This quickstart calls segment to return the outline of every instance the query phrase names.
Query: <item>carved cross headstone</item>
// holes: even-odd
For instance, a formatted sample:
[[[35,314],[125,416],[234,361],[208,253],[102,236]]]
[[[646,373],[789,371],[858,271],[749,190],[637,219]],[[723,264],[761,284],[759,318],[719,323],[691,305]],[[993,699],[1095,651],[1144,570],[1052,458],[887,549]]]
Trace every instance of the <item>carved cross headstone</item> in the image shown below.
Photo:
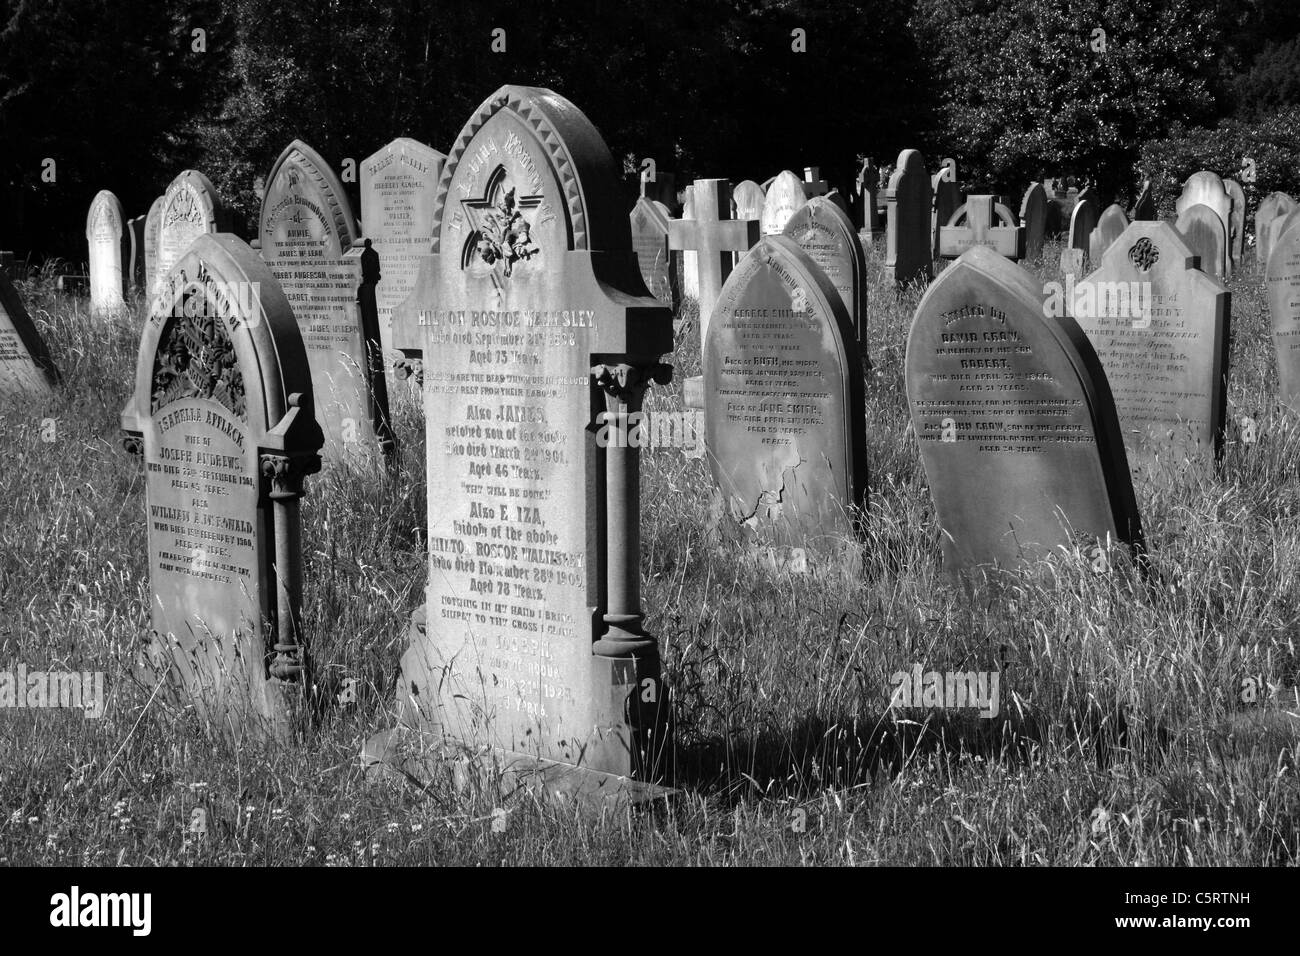
[[[399,308],[394,330],[418,330],[423,340],[425,415],[428,430],[429,576],[425,605],[414,617],[401,667],[398,700],[404,726],[502,755],[508,770],[540,764],[558,771],[579,766],[588,773],[564,775],[593,790],[616,790],[630,777],[653,782],[664,735],[657,641],[643,630],[640,600],[638,445],[629,428],[649,383],[668,377],[658,358],[673,349],[671,312],[645,293],[631,242],[617,165],[597,131],[577,106],[549,90],[506,85],[485,100],[453,142],[434,203],[435,241],[410,300]],[[714,181],[712,197],[726,196],[725,183]],[[370,754],[397,745],[372,740]]]
[[[152,627],[148,656],[160,679],[177,685],[208,725],[241,739],[248,736],[290,739],[294,715],[311,683],[300,625],[301,575],[298,504],[305,475],[318,470],[322,433],[312,414],[312,386],[304,346],[287,299],[266,266],[245,243],[230,234],[203,234],[188,247],[152,300],[138,354],[134,392],[121,416],[125,447],[144,458]]]
[[[898,284],[930,279],[933,273],[933,242],[931,230],[932,198],[931,182],[920,153],[912,149],[905,149],[900,153],[885,196],[887,205],[886,241],[887,247],[885,269]]]
[[[300,328],[311,365],[316,412],[326,437],[324,456],[330,462],[352,457],[364,463],[378,452],[391,453],[393,446],[377,314],[361,307],[363,249],[349,202],[337,177],[323,159],[306,144],[296,140],[284,150],[269,174],[260,217],[261,254],[289,299]],[[377,301],[367,296],[366,305]]]
[[[722,286],[734,265],[733,253],[747,251],[758,238],[759,224],[751,220],[732,219],[731,189],[728,181],[721,179],[701,179],[694,182],[692,190],[695,220],[671,220],[669,224],[669,243],[671,249],[694,250],[697,256],[699,279],[698,299],[702,342],[707,333],[708,324]]]
[[[985,247],[975,246],[945,270],[929,288],[917,310],[906,348],[906,389],[914,429],[939,520],[945,564],[953,572],[993,565],[1014,569],[1065,547],[1095,558],[1119,542],[1140,546],[1142,532],[1112,396],[1097,358],[1084,334],[1070,317],[1045,318],[1040,285],[1029,273]]]
[[[125,309],[124,289],[123,244],[125,223],[121,205],[116,196],[108,190],[103,190],[96,195],[90,206],[87,218],[86,235],[89,251],[90,310],[92,315],[105,315]]]
[[[940,254],[945,258],[956,258],[975,245],[988,247],[1008,259],[1022,259],[1025,252],[1025,228],[1017,224],[1017,219],[1010,209],[990,195],[969,196],[965,203],[953,212],[948,222],[940,228]]]
[[[805,167],[802,187],[805,195],[809,199],[827,194],[830,188],[828,183],[821,178],[820,166]]]
[[[1131,466],[1152,469],[1157,459],[1175,463],[1185,460],[1214,462],[1222,446],[1227,390],[1230,296],[1221,282],[1198,269],[1191,250],[1173,227],[1163,221],[1131,223],[1097,260],[1098,269],[1065,294],[1063,304],[1080,325],[1097,352],[1115,400]]]

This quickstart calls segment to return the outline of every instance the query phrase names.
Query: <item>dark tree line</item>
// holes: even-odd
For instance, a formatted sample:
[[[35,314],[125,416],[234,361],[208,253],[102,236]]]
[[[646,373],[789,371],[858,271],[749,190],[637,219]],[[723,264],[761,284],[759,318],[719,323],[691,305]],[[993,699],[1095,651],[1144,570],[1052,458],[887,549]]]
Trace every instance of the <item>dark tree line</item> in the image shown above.
[[[585,110],[631,175],[639,157],[652,156],[681,183],[698,176],[765,179],[782,169],[818,165],[832,182],[851,184],[858,153],[889,163],[904,146],[959,158],[967,182],[1009,192],[1040,172],[1084,172],[1121,188],[1148,143],[1229,117],[1262,119],[1300,100],[1297,57],[1300,16],[1289,0],[1221,4],[1214,0],[861,0],[541,0],[463,4],[422,0],[0,0],[0,248],[82,260],[84,218],[90,199],[101,187],[116,191],[129,216],[141,215],[177,172],[194,166],[210,176],[235,214],[236,229],[249,236],[257,208],[253,184],[292,138],[303,138],[332,162],[360,160],[396,136],[411,136],[445,151],[474,107],[504,82],[551,87]],[[1089,47],[1098,26],[1106,30],[1106,55]],[[492,50],[495,30],[504,30],[505,52]],[[41,178],[53,159],[55,181]]]

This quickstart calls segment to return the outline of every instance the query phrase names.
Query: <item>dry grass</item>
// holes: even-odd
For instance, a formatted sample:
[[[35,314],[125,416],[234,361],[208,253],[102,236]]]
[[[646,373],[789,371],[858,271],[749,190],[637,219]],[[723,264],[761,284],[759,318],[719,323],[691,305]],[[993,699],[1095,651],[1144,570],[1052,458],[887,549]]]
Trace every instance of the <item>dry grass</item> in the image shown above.
[[[1124,568],[1105,576],[1064,558],[1001,590],[967,594],[941,577],[933,506],[907,419],[902,366],[905,336],[919,293],[896,294],[881,280],[879,258],[872,260],[867,406],[870,513],[859,575],[774,576],[709,537],[712,484],[705,463],[664,448],[644,454],[643,567],[649,628],[661,639],[674,698],[681,798],[652,810],[594,813],[489,789],[457,792],[440,781],[425,791],[366,785],[355,755],[391,705],[406,618],[423,591],[423,442],[420,411],[404,403],[397,416],[402,452],[399,472],[313,477],[304,509],[305,611],[322,699],[332,699],[344,676],[359,678],[357,703],[331,709],[297,749],[235,748],[209,739],[194,717],[134,683],[132,665],[148,620],[143,486],[136,462],[120,450],[118,416],[132,382],[139,317],[96,323],[40,280],[23,290],[65,376],[64,388],[50,406],[14,404],[0,418],[0,668],[105,670],[112,699],[102,721],[60,711],[0,711],[0,863],[275,864],[1230,864],[1300,863],[1300,798],[1295,765],[1300,720],[1275,706],[1242,707],[1235,697],[1244,674],[1294,681],[1300,567],[1299,428],[1278,412],[1260,276],[1250,270],[1234,282],[1231,414],[1257,420],[1260,440],[1246,446],[1233,431],[1220,473],[1137,487],[1154,573],[1145,581]],[[918,662],[936,670],[1004,667],[999,719],[888,711],[889,676]],[[651,398],[651,407],[677,407],[683,378],[699,369],[689,315],[674,383]],[[1048,279],[1058,251],[1049,246],[1035,270]],[[206,836],[189,831],[195,809],[206,812]],[[40,436],[45,418],[58,423],[54,442]]]

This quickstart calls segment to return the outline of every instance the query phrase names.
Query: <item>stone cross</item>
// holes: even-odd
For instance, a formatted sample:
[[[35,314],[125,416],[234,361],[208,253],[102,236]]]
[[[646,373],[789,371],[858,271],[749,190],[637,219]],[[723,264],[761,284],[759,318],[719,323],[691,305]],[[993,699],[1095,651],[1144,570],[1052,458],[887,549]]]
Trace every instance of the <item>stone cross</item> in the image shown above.
[[[940,226],[940,255],[945,258],[957,258],[974,245],[986,246],[1008,259],[1018,260],[1025,256],[1025,228],[1019,225],[1010,209],[990,195],[976,195],[970,197],[952,216],[949,224]],[[1002,224],[994,225],[995,220]]]
[[[805,167],[803,188],[806,195],[809,198],[826,194],[829,189],[828,183],[820,177],[820,167]]]
[[[669,246],[671,250],[695,251],[698,257],[700,330],[702,344],[707,332],[708,322],[724,283],[734,264],[733,253],[748,251],[759,239],[760,223],[754,220],[737,220],[732,218],[731,185],[726,179],[700,179],[693,183],[695,220],[679,219],[669,221]]]

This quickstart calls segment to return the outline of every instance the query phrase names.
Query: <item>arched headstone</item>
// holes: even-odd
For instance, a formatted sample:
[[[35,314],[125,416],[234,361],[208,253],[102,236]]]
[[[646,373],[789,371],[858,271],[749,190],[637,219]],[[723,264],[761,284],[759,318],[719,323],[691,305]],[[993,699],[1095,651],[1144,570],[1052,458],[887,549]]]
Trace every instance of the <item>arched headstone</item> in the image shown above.
[[[792,215],[808,201],[802,180],[789,170],[779,173],[766,192],[763,212],[760,218],[762,235],[773,235],[781,233]]]
[[[907,343],[905,381],[912,422],[938,516],[946,568],[954,573],[990,565],[1013,569],[1065,547],[1107,561],[1111,544],[1141,544],[1140,522],[1113,401],[1097,356],[1076,323],[1068,317],[1045,318],[1041,286],[1029,273],[985,247],[974,247],[948,267],[929,288],[918,308]]]
[[[326,438],[324,457],[331,462],[355,455],[360,461],[393,448],[377,316],[361,308],[363,244],[358,242],[358,230],[340,181],[325,161],[306,144],[296,140],[284,150],[269,174],[260,217],[260,252],[288,297],[302,335],[311,367],[316,413]]]
[[[104,190],[96,195],[89,208],[86,230],[89,253],[90,310],[92,315],[106,315],[125,309],[124,288],[123,241],[125,224],[121,204],[112,192]]]
[[[1097,224],[1099,213],[1098,208],[1090,193],[1086,195],[1081,193],[1070,214],[1068,244],[1070,248],[1079,249],[1086,255],[1089,251],[1091,235]]]
[[[931,279],[933,272],[933,239],[931,230],[932,196],[930,177],[926,171],[922,155],[914,149],[905,149],[900,153],[886,193],[887,208],[886,239],[887,247],[885,269],[898,284]]]
[[[244,242],[231,234],[203,234],[188,247],[153,298],[139,348],[134,391],[121,417],[127,449],[144,457],[152,626],[149,655],[162,678],[176,683],[208,725],[241,738],[249,735],[288,740],[292,731],[292,716],[311,684],[300,626],[301,568],[298,509],[304,476],[318,469],[322,433],[312,414],[312,388],[305,349],[287,299],[265,265]]]
[[[1285,192],[1274,192],[1260,202],[1255,215],[1256,257],[1262,268],[1266,267],[1271,247],[1272,231],[1271,227],[1274,222],[1284,218],[1296,208],[1296,202]]]
[[[1211,207],[1200,204],[1195,204],[1184,208],[1179,214],[1175,226],[1194,255],[1200,258],[1200,270],[1219,278],[1227,278],[1227,237],[1223,221]]]
[[[442,153],[413,139],[403,137],[394,140],[360,163],[360,199],[363,230],[379,258],[381,277],[375,291],[380,340],[386,370],[402,360],[393,339],[392,311],[408,298],[417,278],[419,265],[431,246],[434,226],[432,220],[433,198],[446,156]]]
[[[1112,204],[1103,211],[1089,237],[1089,260],[1094,268],[1099,266],[1106,251],[1114,241],[1118,239],[1129,225],[1127,216],[1120,204]]]
[[[672,307],[674,303],[674,289],[676,285],[676,271],[673,267],[673,259],[669,244],[669,222],[671,218],[668,208],[662,203],[643,196],[639,198],[630,215],[632,241],[642,276],[650,293],[664,305]]]
[[[744,180],[736,185],[732,193],[736,208],[735,218],[741,220],[761,220],[766,194],[760,186],[751,180]]]
[[[656,641],[641,628],[638,443],[632,436],[645,387],[667,378],[658,358],[673,349],[671,312],[647,294],[638,272],[617,165],[596,129],[576,106],[550,90],[506,85],[482,103],[453,142],[434,202],[435,241],[410,300],[398,309],[395,323],[423,328],[425,419],[428,436],[429,574],[425,607],[415,615],[401,666],[398,699],[404,726],[504,755],[507,770],[541,763],[598,791],[656,778],[664,712]],[[369,752],[397,745],[373,740]],[[565,767],[591,771],[566,775]]]
[[[1272,336],[1278,371],[1278,400],[1300,414],[1300,209],[1295,209],[1285,217],[1274,231],[1274,239],[1266,267],[1265,278],[1269,306]]]
[[[1223,256],[1222,262],[1216,265],[1202,263],[1202,269],[1208,272],[1213,268],[1213,274],[1224,277],[1231,276],[1231,259],[1228,246],[1232,214],[1232,200],[1221,178],[1213,172],[1200,171],[1188,178],[1180,195],[1176,201],[1176,212],[1180,221],[1187,210],[1196,205],[1205,205],[1217,215],[1223,228],[1224,239],[1221,251]]]
[[[1133,207],[1131,221],[1152,221],[1157,219],[1157,212],[1150,180],[1146,180]]]
[[[1024,194],[1019,212],[1020,222],[1024,229],[1025,239],[1025,259],[1035,260],[1041,255],[1047,226],[1047,194],[1041,183],[1033,181]]]
[[[159,225],[156,267],[159,278],[166,276],[196,238],[200,235],[222,231],[226,217],[220,199],[208,177],[196,170],[186,170],[172,180],[164,194]]]
[[[952,223],[952,218],[963,204],[961,189],[956,179],[956,162],[948,158],[931,180],[932,202],[931,216],[932,250],[933,257],[941,257],[942,229]]]
[[[739,264],[724,288],[705,348],[706,432],[710,461],[732,518],[782,546],[825,548],[852,533],[867,494],[862,366],[847,308],[825,275],[788,235],[764,237]]]
[[[851,218],[827,197],[814,197],[792,216],[787,223],[783,234],[794,240],[824,273],[839,294],[846,308],[859,347],[864,351],[867,316],[866,259]]]

